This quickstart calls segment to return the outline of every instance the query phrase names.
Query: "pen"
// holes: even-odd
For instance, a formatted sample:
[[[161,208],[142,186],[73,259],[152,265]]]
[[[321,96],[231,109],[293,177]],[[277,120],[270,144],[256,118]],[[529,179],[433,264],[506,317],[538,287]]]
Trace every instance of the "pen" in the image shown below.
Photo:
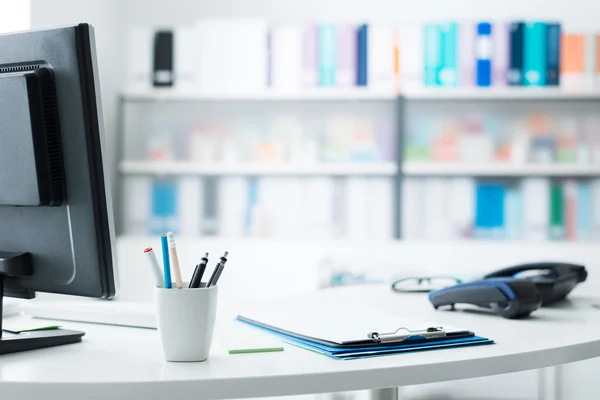
[[[161,234],[162,253],[163,257],[164,279],[165,283],[164,287],[168,289],[172,288],[172,285],[170,269],[169,255],[168,248],[168,242],[166,234]]]
[[[159,265],[152,248],[147,246],[143,251],[147,256],[149,264],[153,274],[156,286],[160,288],[164,287],[164,283],[162,273]]]
[[[173,232],[168,232],[167,235],[169,246],[170,258],[172,259],[173,269],[175,276],[175,280],[177,288],[180,289],[182,288],[182,282],[180,268],[178,258],[175,241],[174,237]]]
[[[201,262],[196,266],[192,277],[189,286],[189,288],[200,288],[201,286],[201,280],[206,268],[208,261],[208,253],[205,253],[201,260]]]
[[[216,285],[224,268],[225,264],[227,260],[228,253],[229,252],[225,251],[223,256],[220,258],[220,262],[216,265],[212,275],[206,287],[208,287]]]

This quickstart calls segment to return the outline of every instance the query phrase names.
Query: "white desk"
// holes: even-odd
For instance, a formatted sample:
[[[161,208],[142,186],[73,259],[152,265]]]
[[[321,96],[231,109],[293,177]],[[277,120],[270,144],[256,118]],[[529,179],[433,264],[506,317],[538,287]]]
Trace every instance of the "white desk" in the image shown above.
[[[152,330],[69,323],[63,323],[65,327],[87,331],[83,343],[4,356],[0,356],[0,391],[2,400],[38,398],[83,399],[144,399],[148,400],[172,398],[183,400],[274,396],[385,388],[499,374],[558,365],[600,356],[600,311],[590,306],[591,300],[574,296],[562,309],[541,309],[528,320],[508,320],[495,316],[462,312],[434,311],[424,295],[404,295],[392,293],[386,285],[326,290],[313,296],[291,301],[317,306],[326,302],[367,305],[400,314],[471,329],[477,333],[494,339],[498,344],[455,349],[421,352],[352,361],[341,361],[289,346],[281,353],[230,355],[215,351],[205,363],[168,363],[163,361],[157,332]],[[393,398],[396,393],[394,388],[373,391],[378,398]]]

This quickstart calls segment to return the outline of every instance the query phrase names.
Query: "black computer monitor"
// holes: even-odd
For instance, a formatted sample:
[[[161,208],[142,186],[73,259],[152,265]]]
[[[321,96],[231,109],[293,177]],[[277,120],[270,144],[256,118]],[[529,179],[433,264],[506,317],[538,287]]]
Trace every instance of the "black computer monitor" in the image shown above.
[[[0,311],[2,296],[33,298],[36,291],[110,299],[116,294],[114,236],[106,148],[102,120],[93,28],[85,23],[81,25],[0,35]],[[0,354],[79,341],[84,333],[62,330],[14,335],[0,335]]]

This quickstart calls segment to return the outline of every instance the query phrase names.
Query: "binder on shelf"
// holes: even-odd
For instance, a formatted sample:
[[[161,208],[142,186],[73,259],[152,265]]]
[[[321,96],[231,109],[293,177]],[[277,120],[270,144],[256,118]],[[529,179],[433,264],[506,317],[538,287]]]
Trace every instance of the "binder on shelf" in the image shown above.
[[[247,181],[247,185],[246,189],[247,193],[246,197],[247,201],[245,210],[244,229],[244,233],[248,236],[252,236],[254,232],[256,223],[257,223],[256,213],[258,205],[259,187],[259,182],[257,178],[252,178]]]
[[[595,53],[596,57],[595,64],[594,78],[594,82],[597,87],[600,86],[600,35],[596,34],[598,35],[595,35]]]
[[[592,188],[590,182],[586,181],[578,182],[576,200],[576,239],[582,241],[589,240],[592,238],[593,222],[594,224]]]
[[[571,179],[564,181],[564,239],[569,240],[576,240],[577,218],[577,182]]]
[[[525,24],[523,52],[524,50],[523,62],[524,86],[546,86],[546,52],[547,47],[546,43],[547,37],[546,28],[546,24],[542,22],[529,22]]]
[[[521,190],[516,186],[509,186],[506,191],[505,200],[505,208],[504,212],[505,218],[505,222],[506,238],[510,240],[519,240],[522,238],[523,218],[523,202]]]
[[[367,210],[368,198],[371,194],[368,189],[368,178],[352,177],[345,180],[345,187],[342,193],[342,198],[344,214],[341,216],[344,223],[344,236],[350,239],[357,239],[364,238],[368,229],[369,220],[373,216],[369,212],[358,212],[358,210]],[[334,210],[339,208],[334,206]]]
[[[334,226],[335,198],[335,183],[333,178],[327,177],[317,177],[306,181],[304,185],[306,196],[301,212],[304,217],[303,221],[302,230],[306,232],[306,236],[317,239],[330,238],[335,234]],[[337,210],[337,212],[343,212],[343,210]]]
[[[369,309],[354,308],[351,310],[333,307],[286,307],[286,310],[278,309],[249,312],[238,315],[237,320],[266,331],[286,341],[303,348],[337,359],[345,360],[395,354],[410,351],[415,351],[482,344],[493,344],[493,340],[477,336],[469,330],[406,318],[402,318],[403,323],[399,326],[397,316]]]
[[[357,33],[356,26],[351,24],[341,24],[337,26],[338,38],[338,46],[337,44],[338,53],[336,77],[336,82],[339,87],[348,87],[356,85],[357,59]]]
[[[585,56],[584,52],[585,48],[585,39],[584,35],[564,32],[561,37],[560,69],[561,75],[561,85],[568,88],[581,88],[585,87]]]
[[[559,86],[560,82],[560,53],[561,25],[558,23],[548,23],[546,30],[547,37],[546,74],[546,84],[549,86]]]
[[[460,63],[459,80],[461,86],[475,86],[475,49],[476,27],[474,23],[470,22],[462,22],[459,27],[459,43],[458,50]]]
[[[319,74],[318,70],[319,64],[318,35],[318,26],[315,24],[311,24],[304,27],[302,37],[302,85],[305,87],[315,87],[318,83]]]
[[[424,25],[424,86],[439,86],[439,73],[441,61],[441,44],[439,27],[436,24],[430,23]]]
[[[150,232],[153,234],[159,234],[170,231],[175,232],[179,232],[177,217],[178,213],[177,204],[177,184],[169,180],[160,180],[153,183],[152,190],[152,214],[150,218]]]
[[[502,22],[494,23],[493,30],[493,54],[492,58],[493,62],[492,69],[493,73],[492,82],[494,86],[506,86],[508,82],[509,60],[509,54],[510,50],[509,45],[509,27],[507,23]]]
[[[487,87],[492,85],[492,56],[493,52],[492,31],[492,25],[487,22],[482,22],[477,25],[476,50],[476,82],[478,87]]]
[[[173,52],[174,56],[174,76],[175,86],[180,87],[188,87],[194,84],[196,61],[196,52],[194,51],[195,31],[193,26],[183,26],[178,28],[174,32],[174,48]]]
[[[369,34],[367,38],[367,44],[368,52],[367,56],[368,74],[367,80],[369,88],[392,90],[394,81],[394,36],[391,27],[384,25],[372,25],[369,30]]]
[[[354,199],[350,198],[349,192],[350,192],[349,184],[350,180],[342,177],[334,177],[332,183],[331,202],[329,203],[330,209],[330,217],[332,229],[330,234],[334,238],[351,237],[351,224],[355,222],[358,219],[360,224],[360,218],[357,218],[353,221],[351,220],[353,216],[351,212],[357,210],[351,206]],[[350,213],[346,212],[347,208],[350,208]],[[358,203],[360,208],[360,200]]]
[[[440,240],[445,240],[450,239],[451,234],[449,225],[445,222],[450,219],[448,204],[450,199],[451,189],[449,180],[442,178],[430,178],[424,181],[424,189],[426,193],[424,200],[423,206],[425,210],[424,215],[424,219],[419,222],[425,225],[425,236],[427,239]]]
[[[392,215],[393,203],[393,184],[392,180],[385,178],[370,178],[368,184],[368,193],[372,194],[367,196],[367,209],[372,211],[370,218],[368,218],[368,230],[363,235],[363,237],[386,240],[393,238],[393,220]]]
[[[595,239],[600,239],[600,201],[593,201],[592,218],[592,237]],[[600,199],[600,179],[594,179],[591,184],[592,198],[595,199]]]
[[[423,30],[420,24],[414,23],[409,24],[405,24],[397,28],[398,44],[398,72],[397,72],[401,90],[408,90],[422,87],[423,83],[423,72],[424,74],[423,55],[424,51],[423,42]]]
[[[357,33],[357,43],[358,47],[357,54],[357,86],[368,86],[368,39],[369,31],[368,25],[364,24],[359,27]]]
[[[226,177],[221,179],[219,186],[219,201],[222,208],[227,211],[221,214],[219,220],[219,234],[224,237],[240,237],[244,235],[244,221],[246,209],[246,179],[241,177]]]
[[[203,232],[202,227],[203,218],[201,213],[203,208],[203,200],[204,200],[202,183],[199,177],[190,177],[186,176],[180,178],[178,182],[179,186],[179,195],[177,197],[180,223],[179,222],[181,236],[194,237],[201,236]]]
[[[549,180],[544,178],[525,178],[522,183],[524,210],[524,238],[527,240],[542,240],[547,239],[548,235],[547,231],[549,222],[550,204],[549,197],[550,187]]]
[[[220,208],[219,206],[220,202],[218,196],[219,192],[218,188],[219,184],[217,177],[205,177],[203,191],[203,199],[201,203],[196,206],[202,207],[202,233],[206,236],[213,236],[218,234],[219,223],[218,225]]]
[[[270,35],[270,63],[269,68],[270,82],[270,86],[280,89],[296,90],[301,86],[302,62],[302,29],[298,26],[290,25],[288,26],[278,26],[271,30]]]
[[[584,73],[586,86],[593,86],[595,79],[597,66],[596,65],[597,58],[596,51],[596,35],[592,33],[585,34],[585,68]]]
[[[522,22],[514,22],[510,24],[509,62],[508,83],[511,86],[521,86],[523,83],[523,74],[524,38],[525,24]]]
[[[323,24],[319,26],[318,42],[319,54],[319,86],[325,87],[336,86],[336,64],[338,56],[337,53],[337,36],[335,24]]]
[[[128,36],[127,55],[127,82],[130,87],[136,89],[146,89],[152,87],[153,77],[152,67],[153,65],[153,37],[154,33],[151,28],[143,27],[132,27],[129,32]]]
[[[458,177],[450,179],[450,223],[451,234],[453,238],[460,239],[472,237],[473,229],[475,206],[475,179],[468,177]]]
[[[125,185],[123,185],[124,195],[124,210],[123,229],[126,234],[131,235],[146,235],[148,232],[148,221],[151,215],[151,205],[152,183],[151,178],[142,176],[129,176],[125,178]]]
[[[402,76],[402,72],[400,62],[401,61],[400,54],[400,49],[401,45],[400,43],[401,33],[400,28],[393,28],[393,51],[393,89],[396,93],[400,93],[404,88]]]
[[[424,207],[425,201],[428,198],[425,185],[425,180],[419,178],[407,177],[402,180],[400,194],[402,198],[400,214],[402,231],[402,237],[408,240],[425,239],[425,217],[427,214]]]
[[[439,74],[439,81],[442,86],[453,87],[457,85],[458,81],[458,62],[457,58],[458,50],[458,27],[457,23],[440,24],[441,40],[441,64]]]
[[[560,182],[556,181],[551,183],[549,192],[550,200],[550,219],[549,217],[550,225],[549,238],[552,240],[562,240],[565,236],[565,220],[564,197],[564,191],[563,186]]]
[[[170,87],[174,85],[174,36],[172,31],[159,31],[155,33],[154,42],[153,82],[155,87]]]
[[[502,183],[488,182],[481,182],[477,185],[476,192],[475,237],[487,239],[498,239],[504,237],[505,221],[505,188]]]

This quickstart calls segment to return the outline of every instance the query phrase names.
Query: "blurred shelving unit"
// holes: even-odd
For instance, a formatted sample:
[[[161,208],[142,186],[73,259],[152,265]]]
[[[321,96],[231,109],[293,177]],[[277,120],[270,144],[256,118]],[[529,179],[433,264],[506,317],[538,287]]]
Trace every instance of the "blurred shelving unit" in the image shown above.
[[[155,196],[153,190],[139,181],[175,183],[181,187],[180,194],[200,203],[202,210],[190,217],[197,220],[198,214],[221,211],[236,216],[240,224],[248,225],[250,220],[264,218],[264,209],[288,208],[287,214],[300,214],[298,210],[316,204],[319,210],[311,222],[304,221],[307,217],[298,217],[298,221],[319,231],[327,218],[336,220],[335,225],[324,229],[334,240],[345,235],[342,230],[352,231],[353,239],[361,235],[365,238],[393,239],[397,210],[395,206],[398,180],[396,110],[398,96],[395,91],[360,87],[287,90],[272,89],[259,92],[230,92],[210,93],[195,91],[191,85],[183,88],[129,88],[121,93],[120,100],[122,134],[117,165],[117,235],[144,234],[138,229],[133,232],[127,229],[127,207],[135,213],[154,212],[153,205],[131,205],[142,192],[147,197]],[[383,234],[371,236],[367,230],[341,220],[351,214],[351,202],[369,202],[369,208],[380,215],[379,221],[384,221]],[[263,196],[272,202],[254,217],[252,209],[257,197]],[[211,223],[211,232],[202,235],[235,235],[230,232],[224,232],[218,221]],[[244,198],[246,210],[231,210],[223,201],[237,203],[240,196]],[[280,214],[265,225],[271,226],[291,217]],[[279,182],[283,182],[281,196],[289,198],[270,199],[269,195],[279,190]],[[250,233],[246,227],[240,234],[264,237],[264,232]],[[315,190],[326,190],[322,201],[314,194]],[[364,221],[370,230],[375,230],[376,223],[370,223],[365,216]],[[192,180],[199,182],[201,195],[196,196],[198,188]],[[298,182],[297,186],[290,190],[289,181]],[[287,221],[288,228],[294,224]]]
[[[511,242],[520,241],[588,241],[600,238],[600,218],[595,216],[600,210],[595,207],[600,191],[600,90],[532,87],[506,88],[430,88],[407,92],[401,101],[399,173],[401,177],[400,214],[400,238],[407,240],[495,240]]]
[[[163,178],[196,177],[200,179],[253,178],[329,178],[333,179],[370,178],[385,178],[392,184],[390,216],[393,220],[393,239],[415,239],[404,237],[402,209],[406,199],[402,183],[407,179],[448,179],[463,178],[519,181],[530,178],[565,179],[593,179],[600,176],[600,162],[572,162],[521,159],[517,160],[452,160],[411,157],[410,143],[418,137],[422,140],[430,134],[417,132],[423,126],[453,119],[465,121],[475,115],[495,117],[495,126],[482,125],[476,128],[499,137],[514,134],[514,121],[525,118],[528,113],[546,115],[537,119],[562,118],[569,123],[572,118],[593,118],[596,111],[600,111],[600,90],[582,88],[578,89],[522,87],[503,87],[481,88],[470,87],[409,89],[399,93],[392,90],[352,87],[302,89],[297,91],[267,90],[251,93],[201,93],[190,88],[182,89],[131,88],[121,93],[121,109],[131,104],[139,108],[136,115],[122,111],[124,139],[117,167],[119,186],[117,197],[123,197],[123,181],[129,177],[142,176]],[[372,113],[372,119],[378,122],[387,119],[392,129],[393,140],[386,142],[387,150],[392,155],[389,159],[349,160],[274,161],[188,160],[177,156],[168,160],[150,161],[139,155],[146,143],[146,139],[141,137],[129,143],[133,130],[148,131],[153,127],[143,116],[154,117],[168,107],[177,122],[196,117],[196,111],[232,120],[237,118],[223,117],[223,109],[234,114],[239,111],[247,119],[265,112],[271,119],[279,106],[286,113],[300,111],[317,121],[328,116],[345,112],[351,115]],[[532,124],[546,124],[549,122],[536,120]],[[596,140],[592,134],[587,140]],[[128,150],[138,155],[130,156]]]

